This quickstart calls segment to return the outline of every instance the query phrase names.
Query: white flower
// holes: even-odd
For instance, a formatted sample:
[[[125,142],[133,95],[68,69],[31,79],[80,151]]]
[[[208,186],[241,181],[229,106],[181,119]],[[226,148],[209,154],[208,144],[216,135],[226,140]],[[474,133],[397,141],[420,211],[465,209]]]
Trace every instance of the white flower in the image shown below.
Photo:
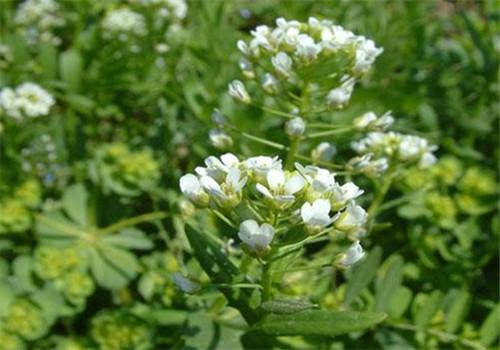
[[[284,52],[278,52],[276,55],[271,58],[271,62],[278,75],[281,77],[286,78],[290,77],[292,70],[292,66],[293,62],[289,55]]]
[[[353,120],[353,124],[356,128],[360,129],[364,129],[371,125],[372,123],[378,119],[376,114],[375,113],[370,111],[365,113],[361,116]]]
[[[337,186],[334,190],[334,195],[336,200],[340,202],[344,202],[352,200],[357,198],[365,192],[362,190],[356,185],[352,182],[348,182],[341,186]]]
[[[218,149],[223,150],[230,148],[233,144],[233,140],[232,140],[231,136],[224,131],[219,129],[213,129],[209,131],[209,138],[210,142],[214,147]]]
[[[172,274],[172,279],[173,281],[183,292],[191,294],[196,292],[201,288],[200,284],[197,283],[187,278],[181,274],[177,272],[176,272]]]
[[[241,192],[247,180],[247,177],[242,175],[241,171],[236,168],[231,168],[227,174],[225,181],[221,185],[210,176],[202,176],[200,180],[202,186],[211,196],[219,206],[226,208],[232,208],[238,205],[241,200]]]
[[[333,191],[337,184],[335,180],[335,174],[325,169],[314,166],[308,166],[304,167],[298,163],[294,163],[296,168],[311,186],[310,189],[315,192],[322,194]]]
[[[230,96],[243,103],[248,104],[252,101],[246,89],[244,83],[238,80],[233,80],[228,86],[228,91]]]
[[[278,18],[276,21],[277,28],[274,29],[271,34],[273,38],[278,44],[282,44],[290,48],[295,46],[297,43],[298,37],[300,33],[300,22],[296,21],[287,21],[283,18]]]
[[[264,181],[266,178],[269,171],[274,169],[281,170],[282,166],[281,160],[277,157],[258,156],[256,157],[252,157],[247,159],[244,163],[247,169],[251,171],[254,176],[256,177],[257,181]]]
[[[33,83],[28,82],[20,85],[15,89],[15,91],[10,88],[4,88],[0,93],[0,107],[5,110],[5,113],[11,117],[18,119],[22,119],[22,116],[35,117],[43,116],[48,114],[51,108],[55,103],[53,97],[45,90],[38,85]]]
[[[105,39],[106,38],[111,38],[117,36],[122,41],[128,40],[128,35],[144,36],[146,33],[146,26],[144,17],[140,14],[133,11],[127,8],[122,8],[108,12],[104,18],[102,24]]]
[[[350,231],[358,229],[366,223],[368,216],[366,212],[361,206],[357,205],[353,202],[350,202],[346,208],[342,213],[337,221],[335,225],[337,229],[345,231]]]
[[[296,137],[302,135],[305,131],[306,126],[304,121],[301,117],[297,117],[290,120],[286,123],[285,130],[288,135],[292,137]]]
[[[312,61],[316,59],[322,48],[321,44],[316,44],[313,38],[306,34],[300,34],[297,38],[297,42],[295,54],[300,58],[307,63],[311,63]]]
[[[260,25],[250,32],[253,38],[250,43],[250,48],[254,55],[258,55],[259,51],[261,48],[267,51],[273,51],[273,45],[269,42],[271,31],[269,27],[265,25]]]
[[[353,78],[349,78],[344,81],[340,87],[330,90],[326,97],[326,101],[328,105],[332,108],[343,108],[349,101],[351,97],[354,88],[355,82]]]
[[[257,190],[267,198],[276,202],[280,206],[287,203],[292,204],[295,200],[295,194],[303,189],[305,185],[304,179],[299,174],[294,174],[287,179],[284,170],[271,169],[267,174],[267,181],[268,187],[265,186],[259,183],[256,186]]]
[[[359,73],[363,73],[370,69],[371,66],[374,62],[377,56],[383,52],[383,48],[377,48],[372,40],[364,38],[365,37],[360,37],[358,47],[356,51],[355,62],[354,67],[354,71]]]
[[[313,202],[312,206],[309,202],[304,203],[300,211],[301,217],[307,228],[311,233],[316,233],[321,231],[325,227],[331,224],[337,217],[330,217],[329,213],[330,213],[331,206],[329,201],[324,199],[318,199]]]
[[[225,179],[227,174],[231,168],[235,168],[239,166],[240,162],[234,154],[230,153],[225,153],[219,158],[212,156],[207,157],[204,161],[206,167],[196,167],[195,170],[196,173],[201,176],[209,176],[215,179],[216,181],[221,182]]]
[[[180,178],[179,184],[182,193],[189,199],[194,203],[201,206],[205,206],[208,205],[209,197],[207,193],[203,189],[199,180],[195,175],[191,174],[186,174]]]
[[[433,165],[437,162],[437,158],[430,152],[425,152],[421,157],[419,162],[418,164],[419,168],[424,169],[429,167]]]
[[[17,119],[21,119],[22,117],[18,100],[14,91],[10,88],[6,87],[0,91],[0,106],[8,116]]]
[[[337,151],[337,150],[334,144],[327,142],[323,142],[319,144],[312,150],[311,155],[312,158],[317,161],[329,162],[332,161]]]
[[[343,255],[342,259],[340,261],[341,264],[347,267],[353,265],[364,257],[365,253],[359,241],[355,241],[347,250]]]
[[[274,228],[270,225],[266,223],[260,225],[254,220],[244,220],[240,225],[238,236],[244,244],[250,251],[259,255],[264,253],[269,250],[269,246],[273,239],[274,235]]]
[[[247,56],[251,53],[250,52],[249,48],[246,42],[242,40],[238,40],[237,43],[237,47],[240,52],[241,52],[246,56]]]

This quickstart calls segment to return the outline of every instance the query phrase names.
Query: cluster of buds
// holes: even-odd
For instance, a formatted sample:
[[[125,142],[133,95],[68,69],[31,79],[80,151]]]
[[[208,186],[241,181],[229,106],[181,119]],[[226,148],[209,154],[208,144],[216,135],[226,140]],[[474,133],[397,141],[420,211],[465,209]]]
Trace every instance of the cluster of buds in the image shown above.
[[[278,18],[274,28],[262,24],[251,31],[252,39],[247,42],[242,40],[238,41],[237,46],[244,56],[240,61],[240,67],[245,78],[251,80],[258,79],[264,91],[270,94],[278,94],[282,91],[286,93],[296,87],[304,87],[306,83],[310,86],[310,94],[315,100],[332,108],[343,108],[349,101],[356,81],[368,71],[378,55],[382,53],[382,49],[377,47],[373,41],[362,36],[357,35],[327,20],[320,21],[315,18],[310,17],[307,23],[295,21],[288,21],[283,18]],[[229,93],[238,100],[248,104],[251,100],[243,82],[236,80],[229,85]]]
[[[352,142],[351,146],[353,150],[362,155],[372,155],[378,158],[385,158],[384,164],[388,160],[393,160],[405,163],[415,163],[421,168],[427,168],[431,166],[436,162],[436,158],[433,153],[437,149],[437,145],[432,145],[425,139],[418,136],[404,134],[392,132],[369,132],[366,137],[358,141]]]
[[[47,115],[52,107],[55,103],[55,101],[51,94],[37,84],[29,82],[26,82],[16,87],[15,89],[8,87],[3,88],[0,92],[0,108],[4,114],[14,119],[21,120],[27,117],[34,118]]]
[[[390,111],[384,114],[379,117],[374,112],[370,111],[365,113],[359,117],[353,120],[353,125],[356,129],[363,130],[385,130],[389,127],[394,123],[394,117],[392,116]]]
[[[194,174],[186,174],[180,178],[180,189],[185,196],[198,207],[211,208],[227,215],[235,224],[239,224],[238,236],[242,243],[243,250],[253,256],[264,256],[268,253],[275,238],[279,232],[286,232],[292,226],[300,226],[305,236],[321,234],[334,231],[343,232],[355,240],[365,232],[363,227],[367,219],[367,213],[355,201],[363,192],[352,181],[341,185],[336,179],[334,174],[328,170],[313,166],[305,166],[295,163],[295,170],[290,171],[282,169],[282,161],[277,157],[259,156],[241,160],[231,153],[227,153],[218,158],[212,155],[205,160],[205,167],[197,167]]]
[[[40,39],[51,42],[56,45],[60,44],[60,39],[54,35],[53,31],[58,28],[63,27],[66,21],[61,15],[59,5],[55,0],[27,0],[18,7],[14,20],[23,30],[28,42],[33,45]]]
[[[180,22],[186,17],[187,13],[188,7],[185,0],[128,0],[132,4],[137,4],[149,8],[154,8],[157,14],[157,18],[164,20],[163,21],[167,20],[171,22]]]
[[[145,36],[147,32],[145,18],[140,14],[125,7],[124,8],[116,9],[111,11],[106,14],[102,22],[103,37],[107,39],[117,38],[124,43],[133,37],[140,37]]]

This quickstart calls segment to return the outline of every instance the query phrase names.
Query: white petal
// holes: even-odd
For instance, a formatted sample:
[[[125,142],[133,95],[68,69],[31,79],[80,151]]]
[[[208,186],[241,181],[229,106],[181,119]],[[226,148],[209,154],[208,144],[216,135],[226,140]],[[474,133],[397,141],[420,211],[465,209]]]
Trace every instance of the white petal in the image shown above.
[[[260,228],[261,234],[268,238],[268,240],[267,244],[269,244],[272,240],[274,236],[274,228],[269,224],[266,223],[262,224]]]
[[[259,227],[258,223],[254,220],[249,219],[244,221],[240,224],[240,233],[244,234],[245,235],[250,236],[256,233],[258,233],[259,229]]]
[[[329,213],[331,208],[331,205],[329,201],[324,199],[318,199],[316,200],[315,200],[312,206],[313,211],[316,213],[324,215],[325,214],[328,216]]]
[[[273,198],[273,196],[269,190],[264,186],[262,184],[258,183],[256,186],[256,189],[262,194],[267,197],[271,199]]]
[[[305,182],[301,175],[295,175],[287,181],[285,187],[285,192],[288,194],[294,194],[298,192],[304,188],[305,184]]]
[[[224,165],[225,165],[228,167],[234,167],[238,165],[239,164],[239,160],[238,159],[234,154],[230,153],[226,153],[220,157]]]
[[[310,203],[307,202],[303,204],[303,205],[301,208],[301,216],[303,221],[307,223],[307,221],[308,223],[313,216],[313,213],[314,215],[313,209]]]
[[[239,169],[235,168],[231,168],[228,173],[228,174],[226,178],[226,183],[230,185],[233,189],[236,189],[239,185],[241,175],[241,171]]]
[[[198,179],[195,175],[191,174],[187,174],[183,176],[180,179],[179,183],[181,191],[186,194],[200,191],[201,188],[200,183]]]
[[[269,171],[267,175],[267,179],[269,186],[272,190],[277,190],[281,185],[282,187],[285,183],[285,175],[283,171],[281,170],[273,169]]]

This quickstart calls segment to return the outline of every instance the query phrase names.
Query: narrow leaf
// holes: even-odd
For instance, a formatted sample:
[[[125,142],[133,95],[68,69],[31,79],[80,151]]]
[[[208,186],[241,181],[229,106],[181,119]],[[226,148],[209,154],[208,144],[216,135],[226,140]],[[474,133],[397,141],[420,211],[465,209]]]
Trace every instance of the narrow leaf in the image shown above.
[[[262,321],[259,323],[258,328],[267,333],[278,336],[293,335],[318,335],[332,337],[343,334],[356,331],[360,331],[373,326],[383,321],[386,317],[385,313],[375,312],[333,311],[317,310],[307,310],[291,314],[270,314],[264,317]]]
[[[350,278],[347,285],[347,289],[345,294],[344,305],[348,305],[353,302],[370,283],[374,279],[376,275],[377,270],[381,260],[382,251],[380,247],[375,247],[368,255],[368,257],[361,263],[358,266],[354,267]]]

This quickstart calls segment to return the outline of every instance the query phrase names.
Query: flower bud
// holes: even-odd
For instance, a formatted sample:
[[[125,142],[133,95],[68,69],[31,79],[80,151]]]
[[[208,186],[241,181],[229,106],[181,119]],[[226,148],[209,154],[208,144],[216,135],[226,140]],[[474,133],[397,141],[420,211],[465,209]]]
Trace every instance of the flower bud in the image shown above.
[[[315,161],[319,161],[328,162],[332,161],[337,151],[337,150],[334,144],[327,142],[322,142],[312,150],[311,155],[311,156]]]
[[[365,256],[365,253],[359,241],[355,241],[347,250],[342,256],[342,257],[339,261],[340,264],[345,267],[348,267],[353,265],[360,260]]]
[[[270,94],[274,94],[278,91],[279,87],[279,83],[278,80],[271,74],[267,73],[263,75],[262,80],[262,87],[266,92]]]
[[[370,126],[373,122],[377,121],[377,115],[373,112],[370,111],[365,113],[361,116],[353,120],[353,126],[359,129],[364,129]]]
[[[292,65],[293,64],[292,60],[289,55],[283,52],[278,52],[278,54],[273,57],[272,57],[271,61],[274,68],[279,76],[283,78],[287,78],[291,75]]]
[[[213,122],[219,126],[224,126],[228,122],[227,118],[223,115],[219,109],[215,108],[211,116],[212,122]]]
[[[286,123],[285,129],[287,134],[291,137],[296,137],[300,136],[305,132],[305,128],[306,126],[304,121],[301,117],[297,117],[290,120]]]
[[[243,103],[248,104],[252,101],[247,91],[243,82],[242,82],[238,80],[233,80],[228,86],[228,91],[230,96],[239,101]]]
[[[351,78],[346,78],[340,87],[331,90],[326,97],[327,104],[332,108],[343,108],[349,101],[351,97],[354,87],[355,81]]]
[[[254,79],[255,77],[255,73],[253,69],[252,63],[245,58],[243,58],[239,60],[239,66],[244,76],[248,79]]]
[[[342,213],[338,219],[335,223],[335,227],[339,230],[348,232],[358,229],[366,223],[368,216],[366,212],[362,207],[351,202]]]
[[[211,145],[220,150],[225,150],[231,147],[232,147],[233,143],[231,136],[224,131],[219,129],[213,129],[209,131],[209,138]]]
[[[270,248],[270,244],[274,236],[274,228],[270,225],[266,223],[260,225],[254,220],[244,220],[240,225],[240,230],[238,233],[238,237],[242,240],[244,247],[250,254],[258,256],[263,256],[268,252]]]

